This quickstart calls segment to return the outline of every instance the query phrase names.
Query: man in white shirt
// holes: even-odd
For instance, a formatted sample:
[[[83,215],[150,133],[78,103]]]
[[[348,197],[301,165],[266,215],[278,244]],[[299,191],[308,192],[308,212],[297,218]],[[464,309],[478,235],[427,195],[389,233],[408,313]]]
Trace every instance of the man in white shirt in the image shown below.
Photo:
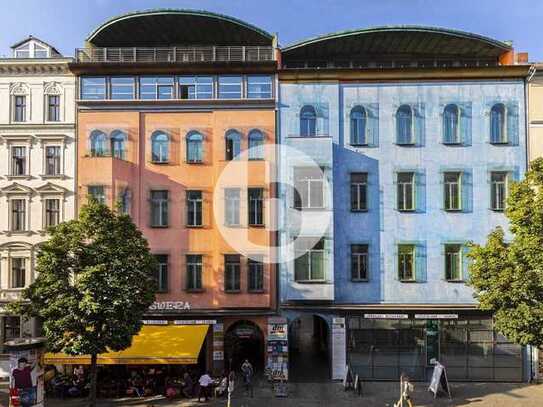
[[[205,397],[205,401],[207,402],[209,398],[209,390],[213,382],[213,380],[208,373],[209,372],[206,372],[200,377],[199,381],[200,389],[198,397],[198,400],[200,403],[202,395]]]

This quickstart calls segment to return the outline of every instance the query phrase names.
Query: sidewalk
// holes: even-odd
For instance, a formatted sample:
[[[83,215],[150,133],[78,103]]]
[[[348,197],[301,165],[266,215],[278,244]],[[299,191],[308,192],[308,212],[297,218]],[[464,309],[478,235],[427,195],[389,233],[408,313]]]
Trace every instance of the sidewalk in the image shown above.
[[[255,388],[255,397],[251,399],[244,396],[242,389],[238,389],[232,401],[232,407],[323,407],[329,406],[340,407],[368,406],[391,407],[398,397],[398,384],[390,382],[364,382],[363,387],[363,394],[360,398],[351,391],[345,392],[340,383],[289,383],[289,397],[285,399],[274,398],[270,386],[264,384]],[[415,390],[412,395],[412,400],[415,407],[467,406],[474,407],[543,407],[543,384],[537,385],[498,383],[453,383],[451,385],[453,399],[442,398],[433,399],[433,394],[427,392],[427,383],[415,383]],[[143,399],[131,398],[119,400],[99,400],[99,407],[126,406],[151,407],[151,406],[172,407],[207,406],[215,407],[226,406],[226,399],[213,400],[208,403],[198,403],[196,399],[168,401],[161,397],[149,399]],[[46,402],[46,407],[86,407],[86,401],[81,399],[63,400],[51,399]],[[0,406],[7,406],[7,388],[0,388]]]

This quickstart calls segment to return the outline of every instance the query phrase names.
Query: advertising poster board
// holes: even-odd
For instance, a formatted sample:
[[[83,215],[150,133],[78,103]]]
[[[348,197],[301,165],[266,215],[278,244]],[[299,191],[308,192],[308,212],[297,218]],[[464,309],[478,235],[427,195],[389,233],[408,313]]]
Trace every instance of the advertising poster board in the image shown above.
[[[267,368],[270,380],[275,381],[284,381],[288,380],[289,361],[288,358],[288,324],[286,318],[268,318],[267,353]]]
[[[347,363],[346,356],[346,337],[345,318],[333,318],[332,325],[332,380],[341,380],[345,374],[345,367]]]
[[[434,367],[430,383],[428,390],[434,393],[434,398],[436,398],[439,391],[440,385],[444,392],[451,399],[451,395],[450,388],[447,377],[446,370],[445,366],[436,361]]]
[[[13,349],[9,351],[10,357],[10,380],[9,384],[10,402],[10,406],[31,407],[44,407],[44,370],[41,362],[43,351],[43,347],[17,350]]]

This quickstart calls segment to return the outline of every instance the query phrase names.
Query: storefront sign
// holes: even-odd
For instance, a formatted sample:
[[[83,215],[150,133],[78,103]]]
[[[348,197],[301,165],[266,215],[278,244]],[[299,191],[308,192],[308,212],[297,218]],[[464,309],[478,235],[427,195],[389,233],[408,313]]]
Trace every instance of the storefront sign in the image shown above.
[[[188,310],[192,309],[190,303],[181,301],[164,301],[162,302],[154,302],[149,308],[149,310],[156,311],[156,310],[160,311],[165,310]]]
[[[408,314],[364,314],[364,318],[369,319],[408,319]]]
[[[445,319],[458,319],[458,314],[415,314],[414,318],[417,319],[426,319],[430,320]]]
[[[212,325],[216,324],[217,320],[175,320],[174,323],[176,325]]]
[[[285,323],[268,323],[268,341],[279,340],[287,340],[288,338],[288,325]]]
[[[168,320],[144,320],[142,321],[144,325],[168,325]]]
[[[346,358],[346,339],[345,318],[334,318],[332,326],[332,380],[340,380],[345,376]]]

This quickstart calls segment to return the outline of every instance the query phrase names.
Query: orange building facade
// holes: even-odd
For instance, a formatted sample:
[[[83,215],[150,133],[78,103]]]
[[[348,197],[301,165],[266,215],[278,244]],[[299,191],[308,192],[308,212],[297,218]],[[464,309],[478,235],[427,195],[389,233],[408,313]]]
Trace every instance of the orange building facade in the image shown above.
[[[268,319],[273,318],[276,310],[276,266],[267,260],[272,256],[275,234],[269,227],[271,221],[269,199],[274,197],[273,185],[274,159],[271,146],[275,144],[275,85],[276,59],[272,36],[247,24],[219,15],[179,11],[138,13],[110,20],[90,35],[85,49],[79,49],[71,69],[79,77],[79,97],[77,106],[78,156],[77,179],[79,208],[91,197],[130,215],[147,240],[158,261],[156,303],[149,309],[146,324],[206,324],[209,328],[199,359],[200,367],[216,371],[237,367],[247,357],[259,368],[265,367]],[[201,38],[187,27],[201,24],[214,26],[214,30],[201,30]],[[157,43],[157,27],[161,27],[162,37]]]

